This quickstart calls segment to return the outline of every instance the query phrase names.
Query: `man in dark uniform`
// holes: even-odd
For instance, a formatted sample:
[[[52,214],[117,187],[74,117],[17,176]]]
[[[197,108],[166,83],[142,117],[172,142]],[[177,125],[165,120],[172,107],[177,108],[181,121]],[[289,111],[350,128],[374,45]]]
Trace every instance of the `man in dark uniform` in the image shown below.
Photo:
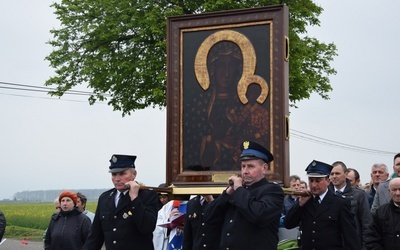
[[[88,238],[83,249],[94,250],[100,250],[104,242],[107,250],[122,250],[126,249],[145,250],[150,250],[154,249],[152,239],[154,229],[155,229],[159,204],[158,194],[154,191],[148,190],[139,190],[140,186],[135,180],[136,176],[136,172],[134,162],[137,156],[121,155],[113,155],[110,161],[109,171],[112,175],[112,180],[115,187],[103,193],[99,198],[95,216]]]
[[[187,206],[184,227],[183,250],[190,250],[209,249],[214,250],[219,248],[221,225],[211,225],[207,223],[204,223],[204,210],[214,199],[212,195],[198,195],[188,201]]]
[[[350,210],[350,204],[346,199],[339,195],[335,195],[328,187],[330,181],[329,176],[333,166],[328,164],[313,160],[306,169],[309,181],[309,190],[306,191],[310,196],[301,196],[298,202],[288,212],[284,220],[285,227],[289,229],[297,227],[301,221],[302,229],[302,236],[301,240],[303,249],[314,249],[341,250],[345,249],[352,250],[361,249],[361,245],[354,218]]]
[[[206,223],[217,225],[222,225],[221,234],[220,249],[235,249],[239,250],[266,249],[277,249],[279,220],[283,205],[284,194],[281,187],[274,183],[270,182],[265,178],[269,169],[269,164],[273,159],[273,155],[264,147],[254,142],[248,141],[244,141],[241,146],[242,152],[240,156],[241,168],[241,177],[235,176],[231,176],[228,181],[229,186],[218,198],[208,205],[205,211],[204,218]]]

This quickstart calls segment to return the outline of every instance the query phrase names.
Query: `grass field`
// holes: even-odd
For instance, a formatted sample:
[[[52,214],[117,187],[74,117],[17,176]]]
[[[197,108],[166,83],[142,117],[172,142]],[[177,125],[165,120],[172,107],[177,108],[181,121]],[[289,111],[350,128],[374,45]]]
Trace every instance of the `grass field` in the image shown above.
[[[44,232],[48,225],[50,221],[51,215],[55,212],[54,203],[0,203],[0,209],[4,214],[6,218],[7,224],[4,238],[29,238],[35,240],[41,240]],[[87,209],[94,213],[98,202],[88,202]]]

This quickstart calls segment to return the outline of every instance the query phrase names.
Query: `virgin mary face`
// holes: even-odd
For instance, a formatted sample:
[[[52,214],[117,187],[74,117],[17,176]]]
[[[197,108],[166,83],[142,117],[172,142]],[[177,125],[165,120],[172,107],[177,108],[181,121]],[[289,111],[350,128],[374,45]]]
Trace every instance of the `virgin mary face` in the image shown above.
[[[218,88],[226,89],[230,87],[235,86],[237,85],[238,77],[240,73],[240,61],[230,55],[222,55],[216,60],[215,65],[215,76],[217,87]]]

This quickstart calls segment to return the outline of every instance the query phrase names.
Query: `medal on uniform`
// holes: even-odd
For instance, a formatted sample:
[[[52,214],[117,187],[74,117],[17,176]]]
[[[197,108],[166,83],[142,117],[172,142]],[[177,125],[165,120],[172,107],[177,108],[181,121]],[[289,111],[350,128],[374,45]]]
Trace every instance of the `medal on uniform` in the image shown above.
[[[123,216],[124,219],[128,218],[128,214],[126,213],[124,213]]]

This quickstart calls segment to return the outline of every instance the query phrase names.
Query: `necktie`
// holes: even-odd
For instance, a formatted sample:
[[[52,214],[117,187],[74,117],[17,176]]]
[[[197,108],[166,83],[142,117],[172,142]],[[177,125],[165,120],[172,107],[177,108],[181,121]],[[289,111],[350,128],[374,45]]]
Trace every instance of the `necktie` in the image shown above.
[[[317,194],[314,198],[314,204],[318,206],[320,203],[320,198]]]
[[[334,193],[337,195],[342,196],[343,194],[343,192],[339,190],[338,190]]]
[[[120,205],[122,202],[124,195],[124,194],[125,193],[121,192],[118,199],[117,206],[117,207],[120,206]]]
[[[205,205],[204,204],[205,199],[202,195],[200,201],[201,206]]]

